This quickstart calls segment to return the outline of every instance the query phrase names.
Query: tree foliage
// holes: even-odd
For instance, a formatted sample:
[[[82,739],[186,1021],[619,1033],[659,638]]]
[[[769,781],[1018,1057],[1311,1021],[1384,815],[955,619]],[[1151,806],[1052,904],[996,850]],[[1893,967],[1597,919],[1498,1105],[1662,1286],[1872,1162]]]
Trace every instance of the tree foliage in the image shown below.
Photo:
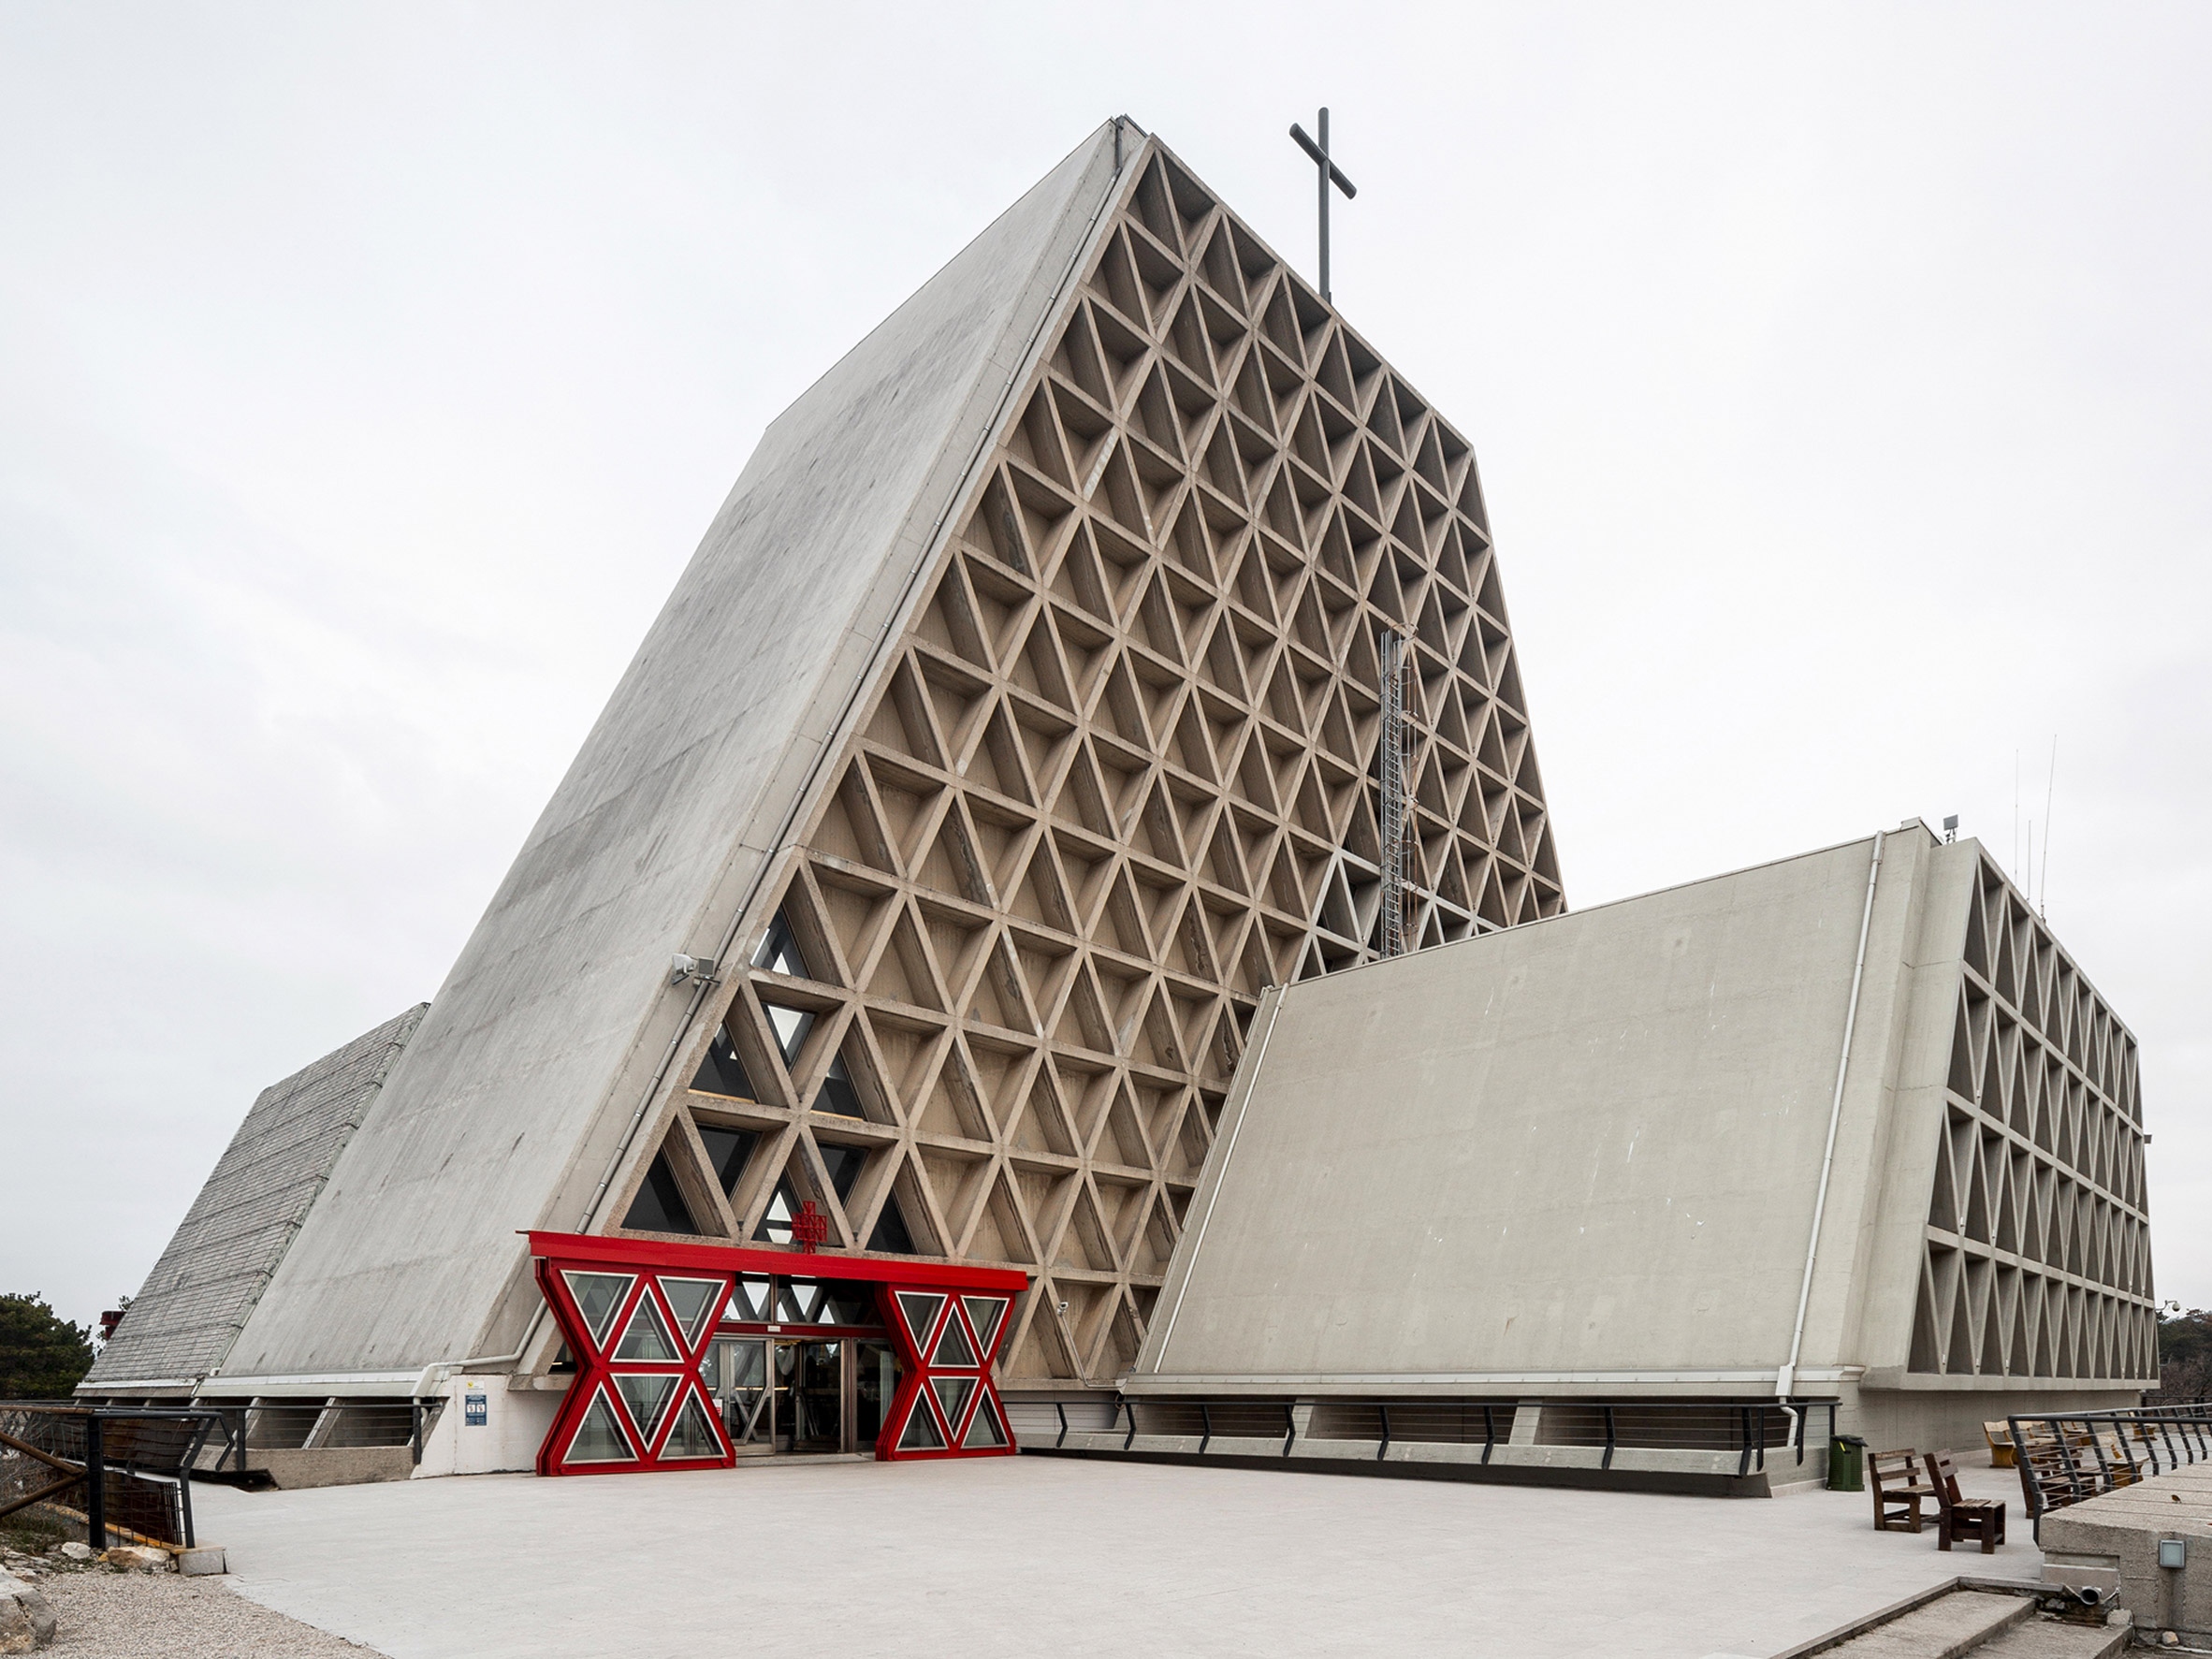
[[[55,1399],[67,1397],[92,1366],[94,1349],[90,1329],[64,1321],[39,1295],[0,1294],[0,1399]]]
[[[2158,1332],[2161,1365],[2161,1397],[2169,1402],[2198,1401],[2212,1395],[2212,1310],[2194,1309],[2184,1311],[2176,1310],[2161,1317]]]

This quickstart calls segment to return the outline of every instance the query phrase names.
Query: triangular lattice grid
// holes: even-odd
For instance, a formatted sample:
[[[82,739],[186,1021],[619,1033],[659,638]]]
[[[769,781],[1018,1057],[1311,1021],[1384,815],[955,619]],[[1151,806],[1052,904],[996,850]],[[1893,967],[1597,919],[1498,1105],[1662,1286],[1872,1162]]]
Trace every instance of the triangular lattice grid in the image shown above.
[[[1969,906],[1962,976],[1947,1078],[1945,1130],[1938,1151],[1909,1365],[1914,1372],[2010,1378],[2150,1380],[2158,1375],[2135,1044],[2016,890],[1985,859]]]
[[[1259,992],[1367,959],[1378,943],[1377,630],[1398,628],[1412,640],[1414,939],[1426,946],[1561,910],[1559,873],[1471,446],[1171,157],[1151,144],[985,462],[906,633],[885,652],[861,721],[746,938],[783,916],[805,976],[755,967],[734,987],[724,1025],[757,1101],[691,1092],[658,1139],[705,1230],[752,1241],[781,1179],[821,1207],[836,1249],[866,1248],[895,1218],[914,1250],[1036,1270],[1003,1349],[1007,1379],[1113,1379],[1132,1360],[1187,1207]],[[699,1123],[760,1131],[744,1174],[725,1191],[696,1145]],[[825,1177],[825,1154],[848,1172],[842,1194]],[[835,1061],[851,1093],[831,1099]]]

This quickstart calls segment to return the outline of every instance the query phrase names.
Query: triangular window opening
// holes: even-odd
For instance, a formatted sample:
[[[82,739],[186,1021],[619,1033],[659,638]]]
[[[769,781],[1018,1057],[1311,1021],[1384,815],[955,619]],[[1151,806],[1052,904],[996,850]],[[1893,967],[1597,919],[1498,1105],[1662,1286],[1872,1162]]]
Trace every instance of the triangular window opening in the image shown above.
[[[695,1390],[687,1397],[682,1411],[662,1448],[661,1457],[662,1462],[696,1459],[720,1459],[724,1454],[723,1445],[717,1435]],[[968,1437],[970,1444],[975,1440],[972,1428]]]
[[[934,1367],[972,1367],[978,1362],[957,1317],[948,1319],[929,1362]]]
[[[578,1463],[634,1461],[636,1456],[613,1410],[603,1387],[597,1392],[566,1454],[565,1463]]]
[[[787,1173],[779,1181],[760,1227],[761,1235],[770,1243],[788,1245],[793,1242],[793,1220],[801,1211],[803,1202]]]
[[[1002,1299],[971,1297],[963,1297],[964,1306],[982,1353],[990,1352],[1007,1304]]]
[[[649,1446],[654,1438],[664,1408],[680,1379],[673,1375],[620,1374],[615,1377],[616,1384],[645,1443]]]
[[[779,909],[753,959],[753,967],[786,975],[805,979],[813,979],[784,913]]]
[[[727,1281],[723,1279],[701,1279],[662,1276],[658,1282],[675,1315],[687,1345],[697,1343],[704,1323]]]
[[[736,1279],[731,1312],[733,1317],[743,1321],[762,1321],[768,1317],[770,1281],[766,1276],[748,1275]]]
[[[564,1272],[563,1277],[583,1317],[594,1345],[604,1347],[612,1319],[634,1282],[634,1275],[574,1272]]]
[[[938,1428],[925,1398],[918,1395],[912,1403],[907,1426],[899,1437],[898,1448],[902,1450],[941,1450],[946,1448],[943,1435]]]
[[[769,1020],[786,1068],[795,1066],[817,1016],[811,1011],[764,1002],[764,1010]]]
[[[703,1231],[692,1217],[664,1151],[657,1153],[622,1225],[629,1230],[698,1235]]]
[[[813,1104],[814,1112],[858,1118],[866,1116],[863,1105],[840,1054],[833,1059]]]
[[[656,1362],[676,1361],[677,1356],[650,1294],[640,1298],[613,1358],[619,1361]]]
[[[945,1299],[942,1295],[901,1290],[895,1293],[895,1298],[917,1352],[921,1352]]]
[[[708,1051],[691,1085],[694,1091],[756,1101],[758,1096],[748,1071],[725,1026],[717,1030]]]
[[[700,1125],[698,1130],[712,1167],[725,1195],[734,1199],[741,1175],[760,1137],[754,1131],[713,1126]]]
[[[823,1143],[819,1145],[820,1154],[832,1189],[841,1206],[846,1203],[866,1163],[867,1155],[863,1148]]]
[[[999,1449],[1005,1448],[1007,1442],[990,1398],[987,1394],[979,1404],[962,1442],[964,1448]]]
[[[932,1379],[932,1387],[943,1410],[946,1423],[956,1434],[968,1402],[978,1385],[973,1377],[943,1377]]]
[[[920,1254],[909,1230],[897,1198],[893,1195],[886,1199],[866,1246],[868,1251],[906,1255]]]

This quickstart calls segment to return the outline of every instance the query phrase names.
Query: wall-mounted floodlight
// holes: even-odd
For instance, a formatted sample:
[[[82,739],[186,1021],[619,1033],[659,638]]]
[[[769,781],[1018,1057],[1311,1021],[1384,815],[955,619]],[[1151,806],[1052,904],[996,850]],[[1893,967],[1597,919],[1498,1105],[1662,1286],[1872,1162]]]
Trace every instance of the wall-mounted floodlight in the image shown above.
[[[2186,1539],[2178,1537],[2161,1538],[2158,1543],[2157,1561],[2160,1568],[2178,1570],[2185,1567],[2187,1553]]]
[[[671,984],[679,984],[689,982],[712,982],[719,965],[715,959],[700,959],[682,953],[675,953],[671,959]]]
[[[1943,822],[1945,844],[1955,843],[1957,830],[1959,822],[1958,815],[1947,815]]]

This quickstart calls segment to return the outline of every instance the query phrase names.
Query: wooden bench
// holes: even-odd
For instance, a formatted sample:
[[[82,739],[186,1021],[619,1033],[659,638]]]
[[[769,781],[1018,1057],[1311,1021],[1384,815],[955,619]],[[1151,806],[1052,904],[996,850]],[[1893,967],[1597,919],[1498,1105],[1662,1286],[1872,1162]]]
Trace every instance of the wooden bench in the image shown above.
[[[1982,1553],[1993,1553],[1997,1546],[2005,1543],[2005,1505],[2001,1501],[1969,1499],[1961,1495],[1957,1484],[1955,1463],[1948,1450],[1926,1454],[1924,1461],[1938,1509],[1939,1550],[1949,1551],[1955,1540],[1979,1541]]]
[[[1875,1529],[1920,1533],[1923,1529],[1922,1502],[1935,1498],[1934,1488],[1922,1483],[1917,1453],[1912,1448],[1892,1450],[1870,1452],[1867,1463],[1869,1483],[1873,1494]]]

